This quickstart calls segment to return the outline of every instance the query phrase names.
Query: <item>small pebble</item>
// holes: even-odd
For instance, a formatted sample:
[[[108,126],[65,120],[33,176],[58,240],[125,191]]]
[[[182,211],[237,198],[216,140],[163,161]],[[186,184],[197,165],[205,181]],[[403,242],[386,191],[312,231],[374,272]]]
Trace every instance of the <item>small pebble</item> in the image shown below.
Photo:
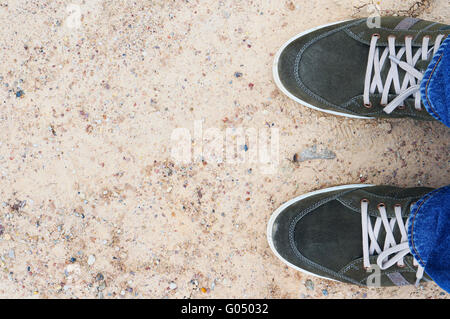
[[[99,290],[97,291],[103,291],[106,287],[106,286],[105,282],[101,282],[97,289]]]
[[[172,290],[176,289],[177,288],[177,284],[173,282],[172,281],[169,285],[169,289]]]
[[[18,90],[16,93],[16,97],[19,98],[23,97],[25,93],[24,94],[23,90]]]
[[[195,286],[199,286],[197,285],[199,284],[197,280],[193,279],[189,282],[193,285]]]
[[[309,279],[305,281],[305,287],[310,290],[314,290],[314,282],[313,284],[312,280]]]
[[[87,260],[88,265],[90,265],[94,264],[96,259],[94,255],[90,255],[88,258],[88,262]]]
[[[102,273],[98,273],[96,276],[96,281],[103,281],[104,279],[104,277]]]

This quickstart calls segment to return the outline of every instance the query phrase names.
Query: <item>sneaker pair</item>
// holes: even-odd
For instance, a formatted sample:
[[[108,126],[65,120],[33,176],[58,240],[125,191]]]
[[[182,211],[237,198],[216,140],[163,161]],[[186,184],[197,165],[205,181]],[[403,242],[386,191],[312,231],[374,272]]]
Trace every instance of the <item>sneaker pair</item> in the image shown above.
[[[380,25],[373,27],[367,23],[368,19],[363,19],[334,23],[301,33],[284,44],[275,57],[273,68],[274,78],[279,89],[292,99],[310,108],[332,114],[355,118],[400,118],[407,117],[419,120],[430,120],[434,119],[424,108],[421,98],[420,87],[423,75],[435,53],[450,31],[450,26],[414,18],[396,17],[382,17],[379,21]],[[408,242],[408,218],[415,202],[433,189],[423,187],[407,188],[358,184],[333,187],[302,195],[282,205],[271,216],[267,230],[268,242],[275,255],[292,268],[317,277],[365,286],[402,286],[431,280],[411,254]]]

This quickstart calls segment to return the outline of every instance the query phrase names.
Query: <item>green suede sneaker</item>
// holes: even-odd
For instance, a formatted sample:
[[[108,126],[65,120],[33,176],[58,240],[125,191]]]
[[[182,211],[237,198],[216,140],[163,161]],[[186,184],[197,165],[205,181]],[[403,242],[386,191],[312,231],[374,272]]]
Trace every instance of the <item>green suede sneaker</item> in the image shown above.
[[[371,27],[372,19],[360,19],[334,23],[309,30],[294,37],[285,43],[278,52],[274,60],[273,71],[275,81],[280,90],[292,99],[310,108],[333,114],[356,118],[393,117],[408,117],[424,120],[434,120],[421,103],[420,86],[423,75],[437,49],[450,32],[450,26],[442,24],[409,17],[381,17],[377,27]]]
[[[300,196],[284,204],[273,213],[267,226],[267,236],[270,247],[276,256],[289,266],[304,273],[322,278],[365,286],[381,287],[386,286],[399,286],[417,284],[422,280],[427,281],[431,279],[413,257],[408,246],[407,226],[410,209],[414,203],[433,189],[427,188],[401,188],[389,186],[357,185],[339,186],[320,190]]]

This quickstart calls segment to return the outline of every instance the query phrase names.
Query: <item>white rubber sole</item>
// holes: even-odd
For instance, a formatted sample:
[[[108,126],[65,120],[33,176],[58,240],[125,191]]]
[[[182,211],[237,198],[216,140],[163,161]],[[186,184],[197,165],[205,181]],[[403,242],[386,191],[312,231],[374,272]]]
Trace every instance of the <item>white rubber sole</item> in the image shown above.
[[[279,89],[280,90],[291,99],[307,107],[312,109],[330,114],[351,118],[360,119],[373,119],[373,117],[358,116],[340,112],[323,109],[310,104],[300,99],[292,94],[285,88],[280,80],[278,70],[278,64],[280,56],[283,50],[292,42],[305,35],[309,33],[320,29],[326,27],[349,21],[351,20],[346,20],[319,26],[308,30],[296,35],[290,39],[285,43],[284,43],[278,51],[274,59],[273,66],[273,76],[276,84]]]
[[[266,233],[268,242],[271,249],[275,256],[288,266],[294,269],[303,273],[323,279],[326,279],[336,281],[336,280],[326,277],[321,276],[310,272],[299,267],[291,263],[282,257],[276,250],[274,246],[272,238],[273,228],[274,222],[280,213],[284,211],[287,207],[291,205],[308,197],[315,195],[338,190],[343,190],[351,188],[357,188],[375,186],[371,184],[350,184],[348,185],[344,185],[327,188],[307,193],[299,196],[285,203],[278,208],[271,216],[269,220]]]

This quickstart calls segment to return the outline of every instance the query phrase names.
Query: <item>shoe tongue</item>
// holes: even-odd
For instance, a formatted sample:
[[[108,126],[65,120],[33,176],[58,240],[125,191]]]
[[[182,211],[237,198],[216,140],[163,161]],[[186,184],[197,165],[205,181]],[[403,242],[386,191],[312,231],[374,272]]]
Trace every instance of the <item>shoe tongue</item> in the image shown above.
[[[423,73],[427,70],[428,66],[431,62],[432,57],[431,56],[428,60],[424,60],[418,59],[420,60],[416,63],[415,68],[421,72],[422,73]]]

